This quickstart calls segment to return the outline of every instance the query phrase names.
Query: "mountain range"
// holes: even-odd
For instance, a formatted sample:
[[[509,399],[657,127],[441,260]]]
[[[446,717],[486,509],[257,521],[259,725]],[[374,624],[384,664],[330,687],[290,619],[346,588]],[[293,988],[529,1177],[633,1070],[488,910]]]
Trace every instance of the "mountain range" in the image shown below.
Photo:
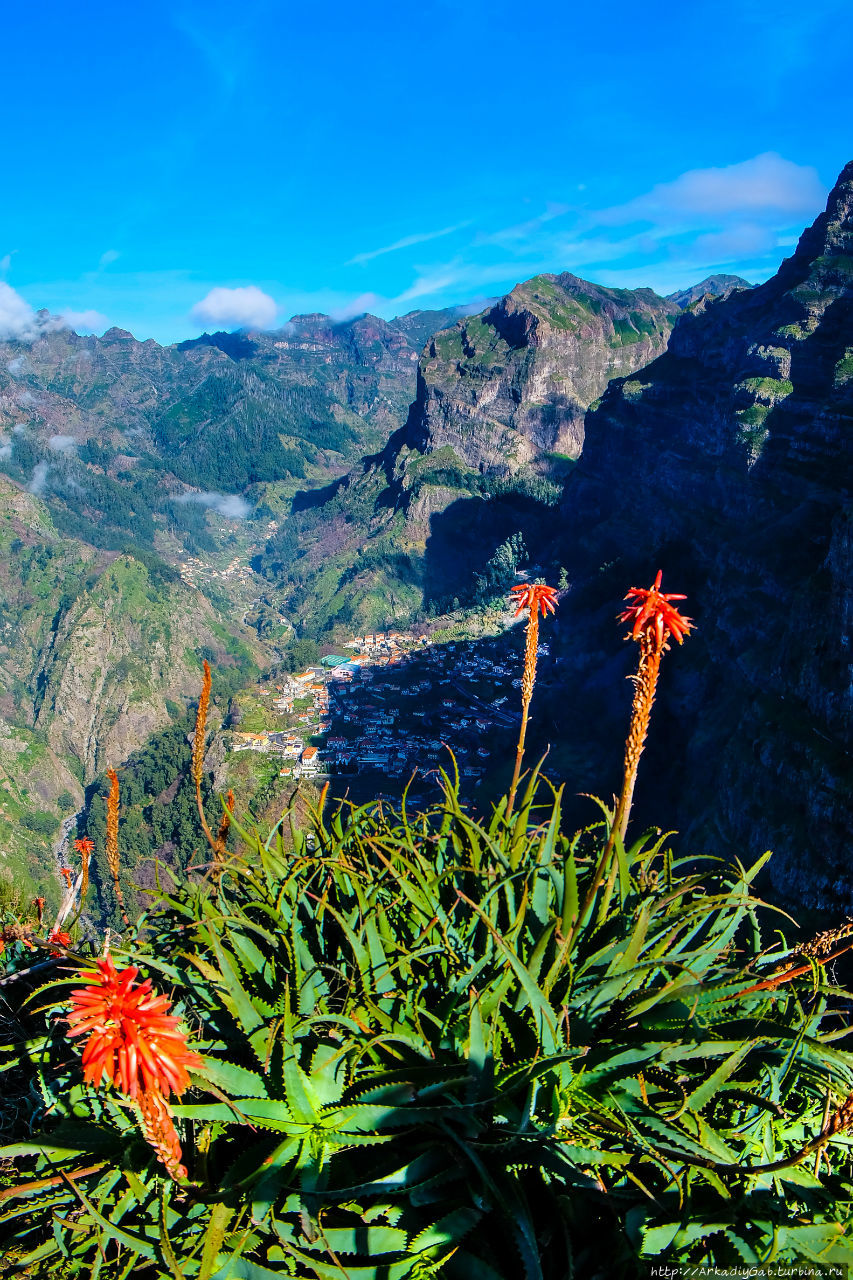
[[[548,711],[537,732],[564,762],[586,756],[590,773],[619,767],[611,751],[631,690],[613,677],[628,664],[610,634],[618,597],[663,566],[668,587],[687,591],[699,625],[689,649],[672,661],[644,807],[664,806],[701,851],[775,846],[776,892],[805,895],[817,905],[853,899],[853,880],[842,843],[849,814],[850,688],[850,425],[853,376],[853,168],[847,166],[823,213],[773,279],[758,287],[721,275],[664,299],[647,289],[611,290],[567,274],[537,276],[483,307],[412,313],[393,321],[297,316],[275,333],[208,334],[166,349],[113,328],[99,338],[46,330],[36,341],[0,343],[0,449],[5,625],[0,654],[1,851],[39,884],[59,819],[76,808],[107,763],[120,763],[185,708],[195,692],[200,657],[216,659],[221,707],[250,672],[281,659],[297,636],[332,647],[348,632],[478,606],[505,589],[507,571],[523,565],[568,581],[555,631]],[[32,805],[42,817],[23,825]]]

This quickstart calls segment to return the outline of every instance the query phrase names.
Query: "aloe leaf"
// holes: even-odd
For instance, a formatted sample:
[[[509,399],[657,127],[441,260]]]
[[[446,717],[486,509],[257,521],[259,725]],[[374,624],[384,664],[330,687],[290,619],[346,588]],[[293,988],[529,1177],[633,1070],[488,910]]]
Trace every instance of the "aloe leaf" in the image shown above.
[[[241,1097],[263,1098],[268,1096],[267,1082],[261,1075],[236,1064],[204,1054],[204,1066],[193,1070],[191,1077],[210,1081],[229,1093]]]
[[[440,1246],[456,1243],[470,1233],[483,1216],[482,1212],[469,1208],[460,1208],[446,1215],[435,1223],[421,1231],[411,1242],[411,1251],[416,1254],[425,1252]]]
[[[728,1080],[755,1047],[758,1041],[752,1040],[742,1045],[729,1056],[725,1060],[705,1081],[691,1092],[687,1099],[687,1105],[690,1110],[698,1112],[714,1098],[719,1090]]]

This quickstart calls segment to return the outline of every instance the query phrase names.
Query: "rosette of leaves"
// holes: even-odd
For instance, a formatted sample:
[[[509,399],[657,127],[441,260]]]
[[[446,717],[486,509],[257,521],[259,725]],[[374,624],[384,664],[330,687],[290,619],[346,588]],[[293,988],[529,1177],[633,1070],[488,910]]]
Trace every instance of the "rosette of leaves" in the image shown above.
[[[4,1066],[8,1077],[37,1081],[41,1109],[3,1150],[0,1230],[11,1244],[10,1274],[117,1277],[156,1275],[222,1280],[270,1278],[532,1280],[641,1275],[653,1257],[724,1267],[773,1261],[850,1262],[852,1189],[847,1131],[819,1137],[853,1085],[853,1055],[845,1047],[844,999],[818,956],[798,963],[751,887],[759,869],[675,859],[659,833],[614,850],[619,872],[577,917],[613,815],[571,838],[560,830],[560,796],[535,773],[509,821],[504,800],[487,822],[470,816],[448,778],[442,803],[415,816],[374,805],[339,813],[286,844],[279,828],[265,840],[243,831],[243,854],[222,865],[216,882],[184,882],[144,918],[128,957],[172,996],[205,1061],[175,1114],[189,1178],[169,1180],[139,1136],[127,1103],[118,1094],[86,1087],[63,1024],[64,975],[30,999]]]

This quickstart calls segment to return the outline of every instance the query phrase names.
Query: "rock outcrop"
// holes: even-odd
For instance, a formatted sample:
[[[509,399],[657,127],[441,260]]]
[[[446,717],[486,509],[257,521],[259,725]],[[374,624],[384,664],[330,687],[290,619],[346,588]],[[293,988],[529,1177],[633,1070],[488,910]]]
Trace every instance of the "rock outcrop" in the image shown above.
[[[582,452],[584,412],[604,391],[611,378],[630,374],[663,353],[679,308],[646,289],[632,291],[602,288],[569,274],[539,276],[518,286],[482,314],[461,319],[451,328],[436,333],[428,343],[419,363],[417,393],[403,437],[406,447],[424,453],[451,448],[464,466],[482,472],[508,472],[539,463],[552,452],[575,458]]]
[[[667,300],[674,303],[681,309],[687,309],[706,297],[722,297],[737,289],[748,289],[753,286],[742,277],[728,274],[715,274],[690,287],[667,295]]]

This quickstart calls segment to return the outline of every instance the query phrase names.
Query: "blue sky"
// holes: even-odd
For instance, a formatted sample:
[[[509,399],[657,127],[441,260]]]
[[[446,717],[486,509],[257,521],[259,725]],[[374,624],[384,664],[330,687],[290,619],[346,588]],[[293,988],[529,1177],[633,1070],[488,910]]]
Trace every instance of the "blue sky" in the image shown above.
[[[498,0],[295,4],[263,1],[67,5],[47,0],[37,7],[7,6],[3,24],[4,161],[0,210],[0,336],[32,331],[32,309],[45,307],[84,329],[113,324],[164,342],[242,323],[270,328],[297,312],[320,310],[342,316],[368,309],[385,316],[496,295],[542,270],[568,270],[605,284],[674,290],[721,270],[760,280],[773,272],[824,203],[827,189],[853,153],[849,51],[853,44],[853,9],[848,0],[777,1],[737,0],[595,4],[548,0],[525,6]]]

